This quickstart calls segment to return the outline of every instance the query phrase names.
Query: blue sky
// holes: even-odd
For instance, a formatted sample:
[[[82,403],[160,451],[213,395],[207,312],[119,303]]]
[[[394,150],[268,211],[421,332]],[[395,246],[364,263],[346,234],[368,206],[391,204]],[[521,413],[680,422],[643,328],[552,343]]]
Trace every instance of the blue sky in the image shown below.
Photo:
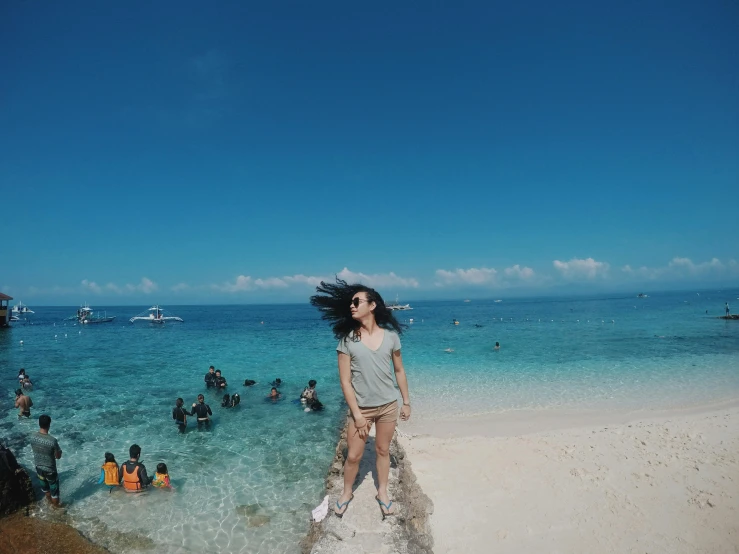
[[[339,274],[375,285],[385,296],[411,299],[586,290],[609,290],[731,284],[739,281],[739,33],[739,6],[733,2],[519,3],[465,2],[356,5],[352,3],[69,2],[54,4],[4,2],[0,24],[0,184],[5,212],[0,290],[31,304],[240,302],[293,301],[307,298],[317,280]]]

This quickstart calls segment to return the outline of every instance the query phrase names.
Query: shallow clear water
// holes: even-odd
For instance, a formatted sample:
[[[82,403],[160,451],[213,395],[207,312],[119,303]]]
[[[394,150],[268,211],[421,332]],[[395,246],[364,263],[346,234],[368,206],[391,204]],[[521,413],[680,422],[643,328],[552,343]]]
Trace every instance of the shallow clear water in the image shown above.
[[[8,408],[0,421],[0,437],[17,451],[24,466],[33,467],[26,436],[37,428],[36,420],[18,422],[12,402],[18,368],[25,367],[35,383],[33,415],[48,413],[53,417],[52,430],[65,452],[59,464],[63,498],[73,525],[116,552],[134,552],[152,548],[159,552],[299,552],[298,543],[306,531],[310,510],[322,500],[325,473],[331,460],[344,409],[336,372],[335,340],[314,309],[308,306],[168,307],[187,322],[156,327],[149,324],[129,325],[127,320],[142,308],[100,307],[118,318],[114,323],[83,327],[60,321],[75,309],[34,307],[33,325],[19,325],[0,332],[1,392]],[[414,318],[402,340],[416,419],[512,410],[665,408],[735,398],[739,392],[739,322],[718,320],[724,301],[739,297],[739,291],[657,294],[646,299],[622,298],[414,303],[414,311],[397,313],[400,319]],[[142,446],[142,458],[151,474],[159,461],[167,463],[176,490],[130,495],[95,485],[106,450],[123,462],[133,441]],[[170,416],[175,397],[182,396],[188,406],[203,391],[215,414],[213,428],[178,434]],[[242,394],[242,405],[233,411],[221,409],[218,395],[204,391],[203,376],[210,364],[222,369],[232,391]],[[315,378],[326,411],[307,414],[294,402],[309,378]],[[282,377],[285,400],[275,404],[265,400],[271,380]],[[248,389],[240,385],[247,377],[260,383]]]

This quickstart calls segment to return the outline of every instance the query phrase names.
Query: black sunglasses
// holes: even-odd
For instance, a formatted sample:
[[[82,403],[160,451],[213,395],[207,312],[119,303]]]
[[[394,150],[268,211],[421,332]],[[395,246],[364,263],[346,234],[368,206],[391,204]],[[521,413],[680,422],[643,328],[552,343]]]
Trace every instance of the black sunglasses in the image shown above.
[[[367,302],[369,303],[371,301],[358,298],[353,298],[351,301],[351,303],[355,308],[359,306],[359,304],[363,302]]]

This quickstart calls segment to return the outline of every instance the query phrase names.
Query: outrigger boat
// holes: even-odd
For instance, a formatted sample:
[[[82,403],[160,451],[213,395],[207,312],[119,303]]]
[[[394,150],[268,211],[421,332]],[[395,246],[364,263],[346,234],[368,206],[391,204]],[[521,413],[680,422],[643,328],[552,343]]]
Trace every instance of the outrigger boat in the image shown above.
[[[136,316],[132,317],[129,321],[133,323],[137,321],[144,321],[156,324],[162,324],[168,321],[183,322],[182,318],[172,315],[165,315],[165,311],[160,306],[156,305],[152,307]]]
[[[20,302],[15,306],[13,307],[11,313],[16,316],[22,314],[34,314],[35,312],[31,310],[28,306],[22,304],[22,302]]]
[[[79,308],[74,316],[70,316],[67,320],[76,320],[81,324],[89,324],[111,322],[115,319],[115,316],[107,316],[107,312],[104,312],[103,315],[96,315],[90,307],[86,304]]]
[[[411,310],[413,309],[409,304],[401,305],[398,302],[398,298],[396,295],[396,299],[394,303],[388,304],[385,305],[387,309],[392,311],[399,310]]]

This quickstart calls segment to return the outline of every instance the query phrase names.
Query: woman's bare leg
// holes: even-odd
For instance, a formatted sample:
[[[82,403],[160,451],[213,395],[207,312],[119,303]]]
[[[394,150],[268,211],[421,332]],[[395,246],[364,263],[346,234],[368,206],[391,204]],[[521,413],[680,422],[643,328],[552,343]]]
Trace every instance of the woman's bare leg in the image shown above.
[[[389,447],[395,431],[396,426],[396,422],[394,422],[376,423],[376,432],[375,443],[377,463],[378,493],[378,498],[387,505],[390,501],[387,490],[389,476],[390,464]],[[389,512],[383,508],[383,513],[393,513],[392,507]]]
[[[350,417],[347,432],[348,451],[344,466],[344,487],[341,495],[338,500],[339,504],[343,504],[351,499],[353,486],[355,480],[359,469],[359,465],[363,456],[365,445],[367,438],[361,438],[358,433],[353,418]],[[342,515],[348,506],[343,506],[340,511],[334,504],[334,511]]]

